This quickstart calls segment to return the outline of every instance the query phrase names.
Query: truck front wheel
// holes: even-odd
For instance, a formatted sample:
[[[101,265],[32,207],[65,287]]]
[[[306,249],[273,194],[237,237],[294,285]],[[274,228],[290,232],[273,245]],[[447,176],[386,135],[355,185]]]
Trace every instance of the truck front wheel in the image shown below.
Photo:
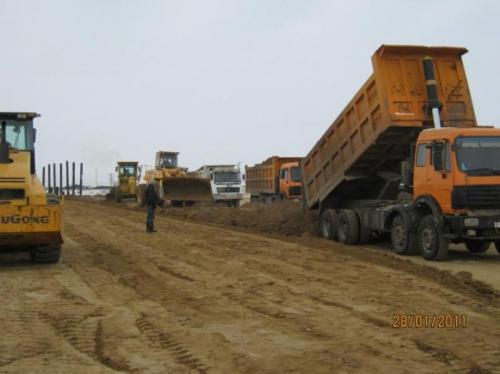
[[[489,248],[490,246],[490,242],[488,242],[481,240],[464,239],[464,243],[466,247],[470,252],[475,253],[482,253],[486,252]]]
[[[416,234],[410,231],[401,215],[397,215],[392,222],[390,235],[393,248],[396,253],[402,255],[407,255],[414,254],[418,252],[417,245]]]
[[[336,225],[337,217],[338,217],[337,212],[333,209],[325,209],[322,214],[320,223],[321,227],[321,233],[324,239],[335,240],[337,239]]]
[[[423,257],[427,260],[432,260],[436,261],[441,260],[447,257],[449,245],[449,240],[445,238],[442,232],[436,223],[432,215],[427,215],[422,218],[418,227],[418,246]]]
[[[354,210],[347,209],[339,211],[336,228],[337,233],[338,241],[345,244],[356,244],[359,239],[360,230],[358,216]]]
[[[495,247],[498,253],[500,254],[500,241],[495,241]]]

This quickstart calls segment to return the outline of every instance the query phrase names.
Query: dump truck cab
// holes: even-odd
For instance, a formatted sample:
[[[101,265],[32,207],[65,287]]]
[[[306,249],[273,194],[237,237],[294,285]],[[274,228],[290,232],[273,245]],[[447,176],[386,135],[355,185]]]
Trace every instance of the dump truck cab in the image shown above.
[[[0,246],[16,247],[21,246],[29,250],[33,261],[49,263],[58,261],[60,256],[62,240],[61,231],[61,208],[59,199],[53,195],[47,195],[42,184],[36,175],[35,148],[36,131],[33,126],[33,121],[40,114],[32,113],[9,112],[0,114]]]
[[[139,169],[138,162],[134,161],[119,161],[116,166],[117,180],[117,184],[114,191],[114,197],[116,202],[120,202],[124,198],[135,198],[137,191],[137,185],[139,174]]]
[[[280,194],[283,199],[289,200],[300,199],[302,194],[302,182],[300,166],[298,161],[294,162],[284,163],[282,166],[281,164],[279,186],[280,190]]]
[[[238,164],[222,164],[218,165],[204,165],[194,172],[190,173],[192,175],[210,179],[212,191],[213,199],[216,203],[224,203],[230,206],[238,207],[243,197],[243,186],[240,168]]]
[[[413,172],[413,197],[418,212],[434,213],[443,217],[447,237],[453,240],[460,238],[465,239],[466,243],[471,240],[494,241],[500,240],[500,129],[476,127],[477,128],[450,128],[430,129],[422,131],[417,139]]]

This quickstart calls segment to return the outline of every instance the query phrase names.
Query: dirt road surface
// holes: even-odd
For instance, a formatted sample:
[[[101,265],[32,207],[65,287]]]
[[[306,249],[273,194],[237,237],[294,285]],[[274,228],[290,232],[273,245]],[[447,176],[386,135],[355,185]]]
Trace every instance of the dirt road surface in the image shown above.
[[[49,373],[102,373],[117,372],[150,373],[494,373],[500,369],[500,302],[498,292],[464,275],[454,275],[377,252],[356,250],[350,253],[304,239],[288,240],[176,220],[163,216],[157,218],[158,233],[144,233],[144,213],[111,206],[68,201],[65,207],[65,244],[63,261],[53,266],[32,265],[22,253],[0,254],[0,330],[0,373],[22,372]],[[466,327],[448,328],[393,328],[394,314],[453,314],[466,316]]]

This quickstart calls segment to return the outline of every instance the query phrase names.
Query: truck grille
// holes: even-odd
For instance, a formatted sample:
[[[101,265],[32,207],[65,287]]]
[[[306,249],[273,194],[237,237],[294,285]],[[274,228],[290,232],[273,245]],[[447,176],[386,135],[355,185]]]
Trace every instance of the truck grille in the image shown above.
[[[301,186],[291,186],[293,187],[289,187],[289,195],[292,196],[300,196],[301,194]]]
[[[226,193],[231,192],[236,193],[240,192],[240,188],[238,187],[217,187],[217,192],[220,193]]]
[[[483,185],[479,186],[458,186],[454,188],[452,195],[452,207],[456,209],[472,209],[495,208],[500,208],[500,185]]]

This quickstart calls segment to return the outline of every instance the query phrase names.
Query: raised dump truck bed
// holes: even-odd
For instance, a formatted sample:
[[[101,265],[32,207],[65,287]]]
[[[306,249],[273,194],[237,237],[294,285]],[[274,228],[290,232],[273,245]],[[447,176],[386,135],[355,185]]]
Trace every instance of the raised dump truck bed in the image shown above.
[[[304,205],[308,208],[317,208],[326,200],[329,206],[339,205],[334,200],[350,201],[361,198],[368,199],[380,199],[385,196],[394,197],[394,186],[389,187],[384,183],[387,179],[400,174],[401,162],[409,157],[411,146],[422,129],[433,126],[422,62],[425,57],[430,56],[434,63],[439,100],[442,104],[441,115],[442,125],[446,127],[473,127],[477,125],[461,56],[467,52],[465,48],[444,47],[400,46],[382,45],[372,57],[373,73],[304,159],[301,163],[304,187]]]

